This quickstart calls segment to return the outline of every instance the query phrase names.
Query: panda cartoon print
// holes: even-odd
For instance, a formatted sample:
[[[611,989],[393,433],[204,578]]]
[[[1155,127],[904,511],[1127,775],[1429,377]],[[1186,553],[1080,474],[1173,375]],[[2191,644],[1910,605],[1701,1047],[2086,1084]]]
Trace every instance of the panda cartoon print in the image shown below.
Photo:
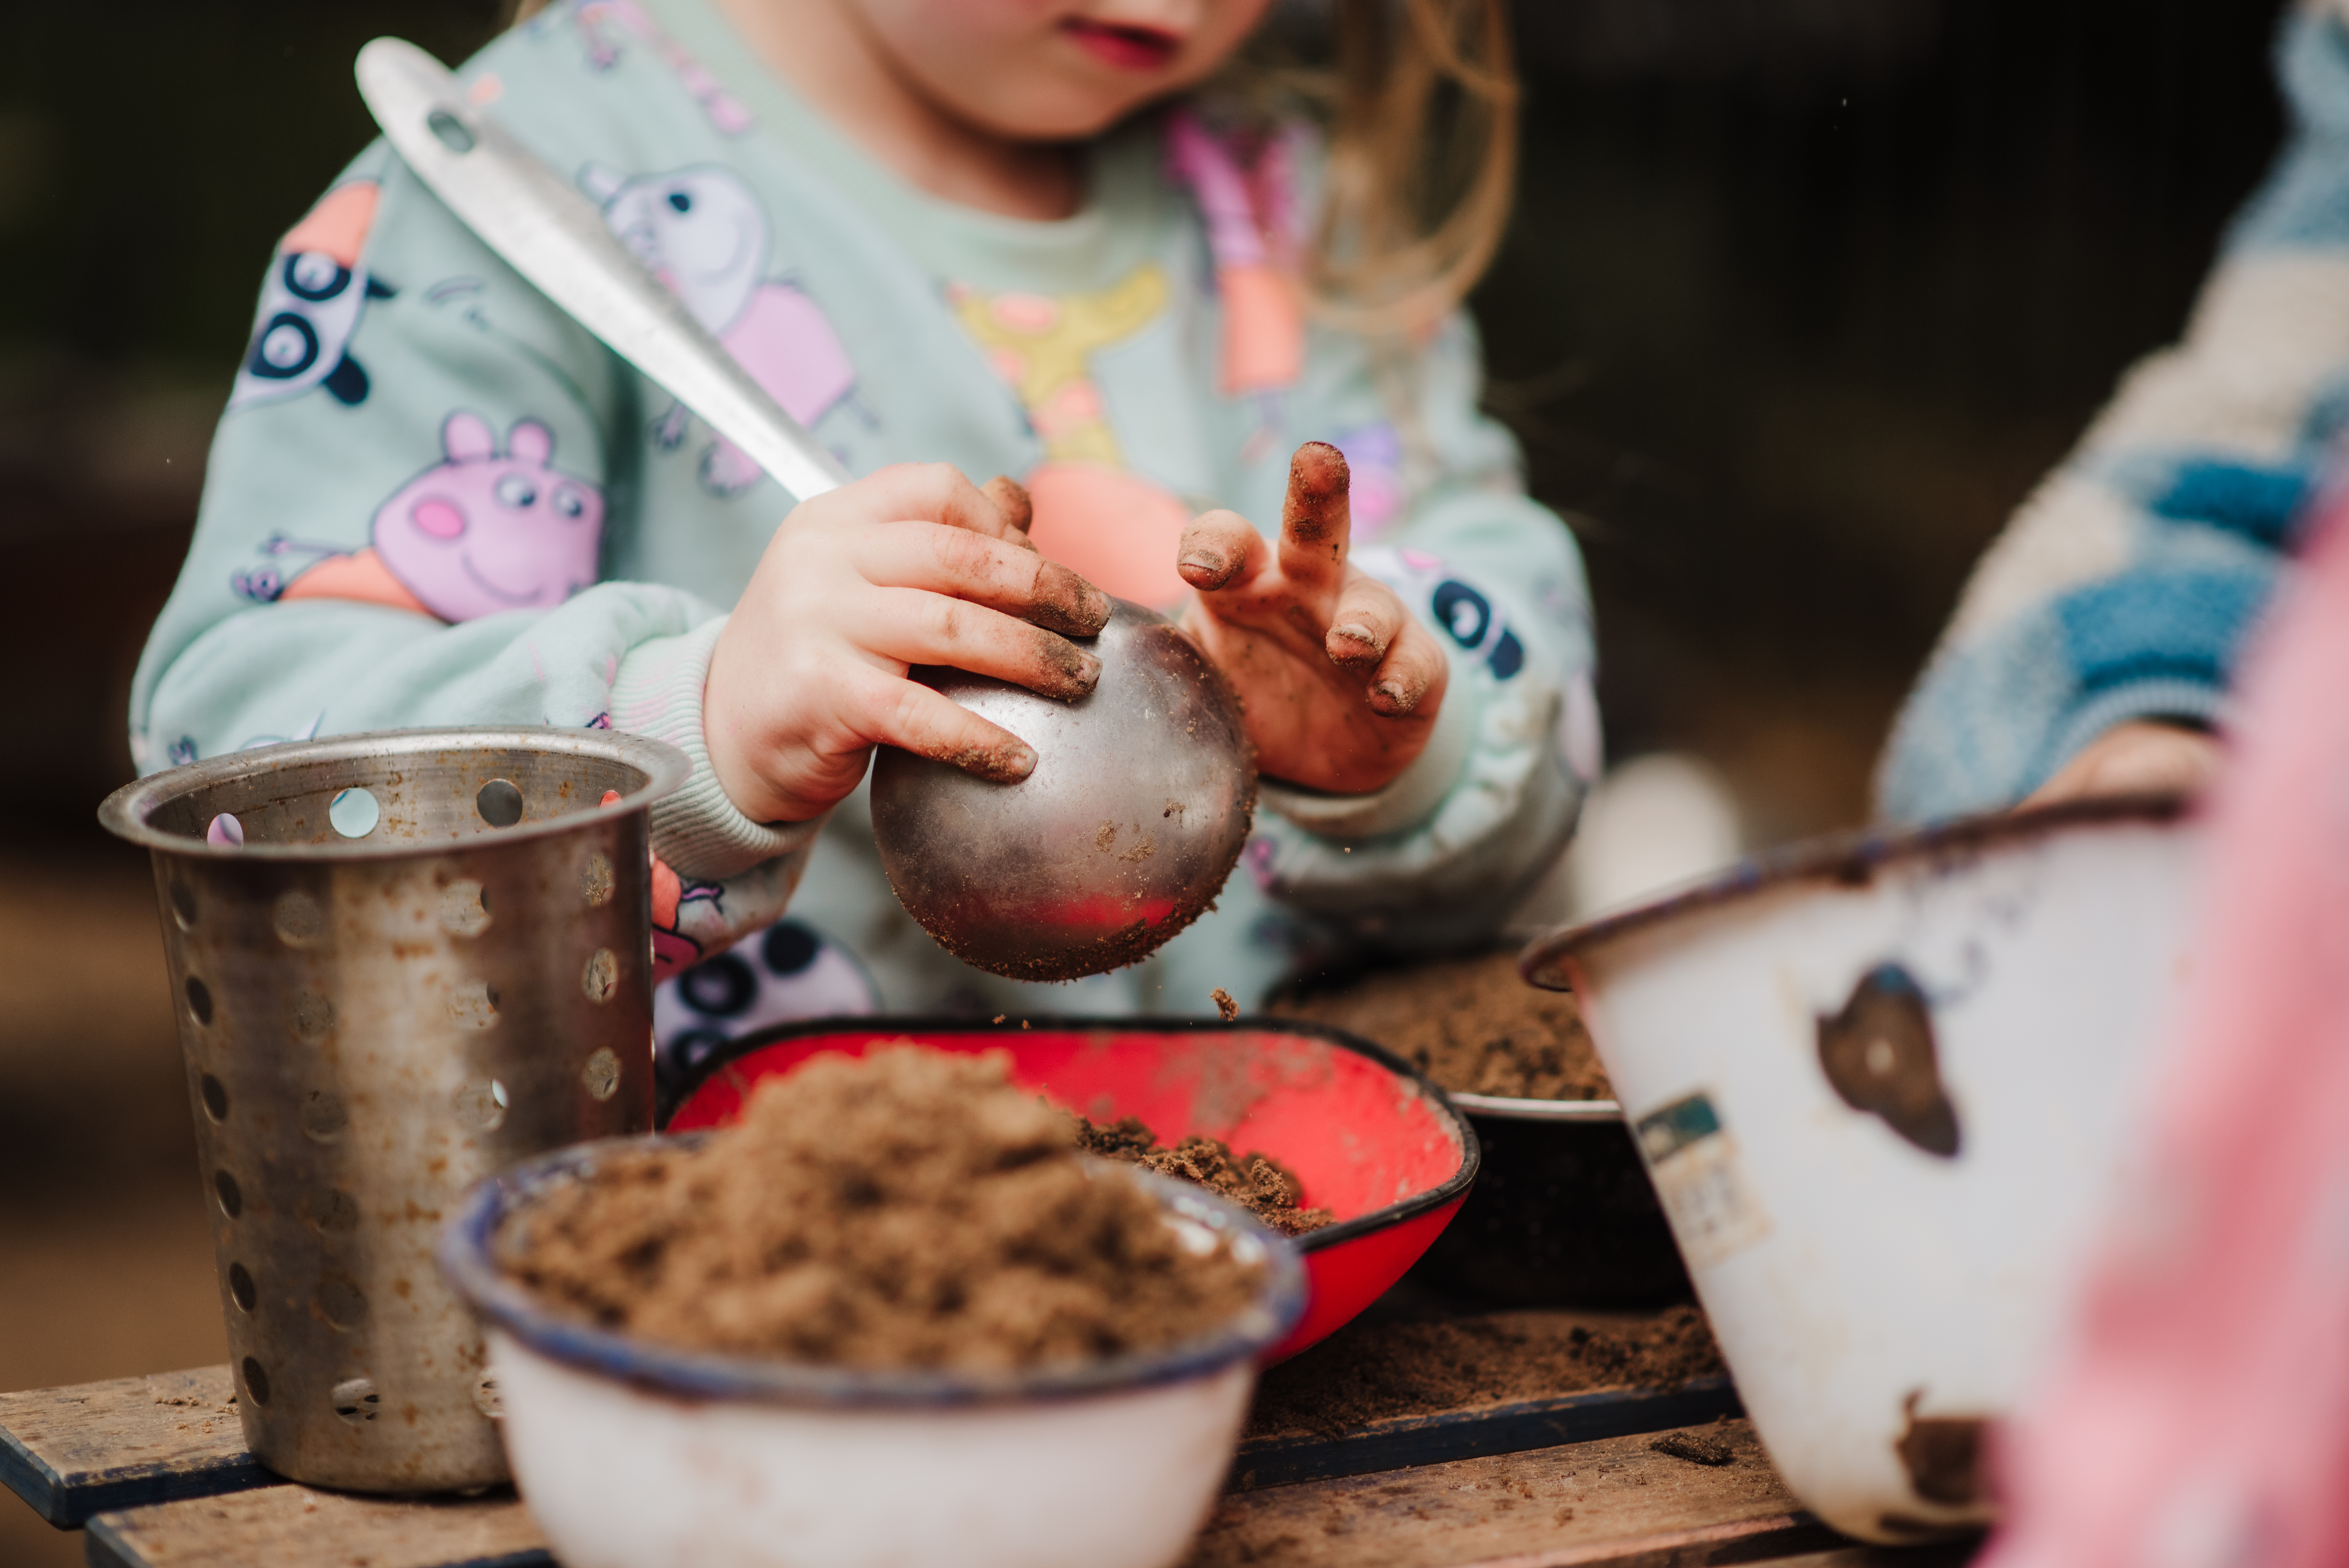
[[[855,371],[835,330],[810,294],[792,284],[765,276],[773,242],[769,218],[747,183],[726,167],[702,165],[633,179],[601,165],[589,165],[579,183],[603,208],[606,224],[745,370],[801,425],[812,428],[835,408],[853,400]],[[762,470],[732,442],[718,438],[703,453],[698,477],[710,493],[730,497],[746,491],[762,477]],[[686,437],[688,413],[680,403],[670,407],[654,426],[655,441],[664,450],[677,448]]]
[[[367,299],[390,297],[394,291],[365,272],[359,260],[376,209],[379,187],[370,180],[348,181],[329,191],[282,240],[264,292],[253,336],[234,383],[228,408],[287,398],[320,386],[345,407],[365,400],[370,386],[364,369],[347,352]]]

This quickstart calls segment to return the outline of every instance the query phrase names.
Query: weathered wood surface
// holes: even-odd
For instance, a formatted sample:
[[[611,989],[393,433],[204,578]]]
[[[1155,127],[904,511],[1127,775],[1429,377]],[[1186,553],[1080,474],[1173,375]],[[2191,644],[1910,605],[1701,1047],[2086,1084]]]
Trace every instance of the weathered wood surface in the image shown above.
[[[1765,1460],[1747,1421],[1740,1419],[1684,1429],[1703,1443],[1725,1446],[1729,1462],[1706,1465],[1655,1450],[1656,1436],[1634,1436],[1226,1495],[1186,1562],[1189,1568],[1679,1568],[1730,1561],[1746,1563],[1834,1549],[1844,1542],[1802,1511]]]
[[[1656,1450],[1646,1435],[1232,1495],[1224,1500],[1188,1561],[1188,1568],[1697,1568],[1732,1563],[1785,1568],[1961,1568],[1973,1544],[1889,1550],[1846,1543],[1801,1511],[1769,1468],[1744,1421],[1683,1429],[1703,1448],[1725,1449],[1728,1463],[1704,1464]],[[282,1484],[224,1497],[184,1500],[98,1516],[88,1527],[91,1568],[553,1568],[541,1532],[510,1492],[471,1501],[423,1501],[363,1498]]]
[[[1226,1490],[1241,1491],[1661,1430],[1744,1413],[1733,1385],[1725,1376],[1694,1379],[1676,1389],[1620,1388],[1497,1404],[1429,1416],[1397,1418],[1368,1424],[1333,1436],[1283,1436],[1251,1439],[1242,1444],[1231,1469]]]
[[[293,1484],[281,1484],[227,1496],[185,1500],[97,1516],[89,1522],[86,1554],[91,1568],[546,1568],[553,1563],[543,1532],[510,1491],[474,1500],[392,1500],[320,1491]]]
[[[0,1396],[0,1480],[53,1523],[70,1528],[97,1513],[177,1499],[233,1492],[279,1481],[246,1453],[234,1411],[230,1368],[221,1367]],[[1662,1429],[1740,1411],[1733,1387],[1726,1377],[1709,1377],[1672,1389],[1610,1389],[1376,1422],[1334,1436],[1288,1435],[1253,1439],[1243,1445],[1229,1473],[1231,1490],[1246,1491]]]
[[[0,1480],[52,1524],[70,1528],[102,1511],[191,1496],[208,1496],[276,1482],[247,1452],[233,1404],[233,1387],[227,1367],[214,1367],[0,1395]]]

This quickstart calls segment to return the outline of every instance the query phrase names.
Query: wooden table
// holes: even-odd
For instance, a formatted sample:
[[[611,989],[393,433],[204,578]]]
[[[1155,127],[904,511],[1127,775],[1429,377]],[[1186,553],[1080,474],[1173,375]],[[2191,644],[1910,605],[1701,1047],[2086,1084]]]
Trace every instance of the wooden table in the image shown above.
[[[1700,1564],[1770,1563],[1779,1568],[1954,1568],[1971,1556],[1971,1543],[1889,1551],[1850,1544],[1806,1514],[1766,1462],[1725,1378],[1708,1378],[1671,1390],[1614,1389],[1379,1421],[1330,1436],[1256,1439],[1242,1446],[1226,1491],[1188,1561],[1195,1568],[1694,1568]],[[554,1563],[534,1521],[510,1491],[473,1499],[395,1500],[329,1492],[278,1480],[244,1452],[227,1367],[220,1367],[0,1396],[0,1480],[56,1525],[87,1525],[86,1556],[94,1568],[517,1568]]]

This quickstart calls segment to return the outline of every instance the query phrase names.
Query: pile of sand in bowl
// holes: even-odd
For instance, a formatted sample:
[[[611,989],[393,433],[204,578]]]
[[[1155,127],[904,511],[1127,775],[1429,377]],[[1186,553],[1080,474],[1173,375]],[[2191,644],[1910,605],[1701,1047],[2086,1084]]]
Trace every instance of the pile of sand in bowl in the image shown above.
[[[910,1046],[880,1049],[860,1059],[826,1055],[756,1087],[740,1122],[698,1144],[626,1152],[531,1206],[498,1238],[501,1266],[553,1306],[614,1330],[682,1347],[849,1367],[996,1371],[1058,1365],[1164,1346],[1210,1333],[1242,1313],[1260,1287],[1265,1265],[1166,1223],[1160,1203],[1137,1180],[1081,1158],[1071,1119],[1009,1084],[1005,1055],[960,1056]]]
[[[1172,1149],[1162,1145],[1151,1129],[1136,1117],[1104,1125],[1071,1112],[1079,1145],[1087,1152],[1199,1185],[1242,1208],[1266,1226],[1293,1238],[1335,1223],[1334,1211],[1322,1207],[1307,1208],[1301,1204],[1302,1181],[1292,1171],[1262,1151],[1236,1154],[1225,1141],[1197,1134],[1186,1136]]]
[[[1511,1098],[1572,1100],[1610,1099],[1613,1094],[1581,1018],[1576,996],[1531,987],[1518,975],[1515,954],[1500,953],[1460,958],[1445,958],[1359,974],[1336,985],[1309,986],[1272,1001],[1269,1014],[1315,1020],[1371,1039],[1404,1057],[1447,1091]]]

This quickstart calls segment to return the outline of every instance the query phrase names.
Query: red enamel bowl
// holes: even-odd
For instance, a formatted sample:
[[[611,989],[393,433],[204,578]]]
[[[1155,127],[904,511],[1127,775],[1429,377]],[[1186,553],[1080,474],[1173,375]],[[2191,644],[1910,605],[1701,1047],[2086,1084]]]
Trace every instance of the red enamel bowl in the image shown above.
[[[1307,1264],[1309,1299],[1303,1318],[1267,1361],[1290,1357],[1342,1326],[1395,1283],[1452,1220],[1474,1183],[1481,1160],[1475,1132],[1442,1092],[1386,1051],[1336,1031],[1293,1020],[1215,1022],[1058,1019],[1004,1025],[883,1017],[818,1020],[762,1031],[720,1047],[684,1083],[665,1127],[678,1132],[730,1125],[758,1079],[791,1071],[821,1051],[859,1056],[874,1047],[910,1042],[953,1052],[1008,1051],[1013,1081],[1100,1122],[1137,1116],[1167,1145],[1196,1132],[1223,1140],[1237,1152],[1264,1151],[1300,1178],[1305,1205],[1331,1208],[1339,1222],[1297,1239]]]

